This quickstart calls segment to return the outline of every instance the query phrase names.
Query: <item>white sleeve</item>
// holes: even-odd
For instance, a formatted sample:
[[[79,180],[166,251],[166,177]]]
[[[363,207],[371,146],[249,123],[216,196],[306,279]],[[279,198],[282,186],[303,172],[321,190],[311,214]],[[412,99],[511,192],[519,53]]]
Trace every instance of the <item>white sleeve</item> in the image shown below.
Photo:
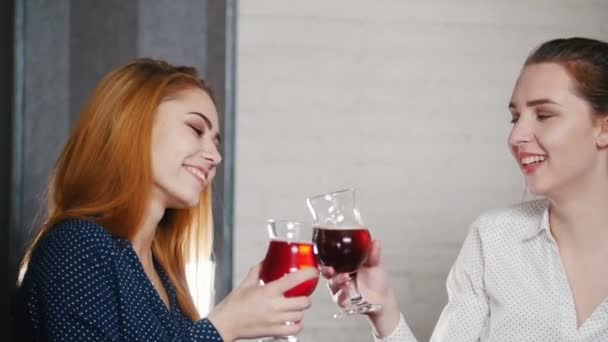
[[[411,331],[404,318],[402,314],[401,314],[399,323],[396,327],[391,334],[385,337],[381,338],[377,337],[374,333],[374,341],[377,342],[417,342],[416,338]]]
[[[448,302],[441,314],[431,338],[432,342],[459,341],[479,341],[485,330],[489,316],[489,302],[484,285],[484,266],[483,247],[480,236],[481,219],[478,219],[472,226],[457,258],[448,276],[446,284],[448,297]]]
[[[481,241],[479,229],[481,222],[481,218],[474,222],[455,262],[449,273],[446,284],[448,296],[448,302],[442,312],[431,338],[431,342],[470,341],[479,341],[484,333],[489,317],[489,304],[483,282],[484,274],[484,268],[483,247]],[[402,314],[400,322],[391,334],[383,338],[374,337],[375,342],[413,342],[417,341],[407,324]]]

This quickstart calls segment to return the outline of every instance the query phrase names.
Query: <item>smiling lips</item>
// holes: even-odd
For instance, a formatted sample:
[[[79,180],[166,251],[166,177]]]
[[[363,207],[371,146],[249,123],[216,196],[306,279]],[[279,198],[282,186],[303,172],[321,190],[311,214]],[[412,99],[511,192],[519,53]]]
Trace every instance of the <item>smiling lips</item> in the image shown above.
[[[525,174],[531,174],[538,170],[542,166],[543,162],[547,159],[546,155],[537,154],[522,152],[518,152],[517,155],[522,169]]]
[[[196,178],[201,184],[202,185],[204,185],[208,177],[208,175],[209,171],[203,167],[197,166],[188,165],[184,165],[184,168]]]

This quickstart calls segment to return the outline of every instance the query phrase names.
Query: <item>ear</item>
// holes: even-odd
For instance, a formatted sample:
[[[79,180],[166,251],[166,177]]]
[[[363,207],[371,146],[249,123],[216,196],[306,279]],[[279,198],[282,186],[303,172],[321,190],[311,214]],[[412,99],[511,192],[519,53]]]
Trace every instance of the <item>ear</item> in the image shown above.
[[[605,113],[600,120],[599,125],[599,133],[596,140],[597,142],[597,146],[600,148],[608,148],[608,113]]]

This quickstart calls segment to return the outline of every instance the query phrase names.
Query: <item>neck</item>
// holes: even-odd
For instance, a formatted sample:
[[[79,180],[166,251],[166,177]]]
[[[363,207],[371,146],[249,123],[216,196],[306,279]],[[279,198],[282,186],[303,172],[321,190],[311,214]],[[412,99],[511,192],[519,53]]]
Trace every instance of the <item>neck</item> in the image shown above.
[[[559,196],[549,196],[549,200],[551,204],[550,216],[551,230],[558,244],[566,244],[578,250],[591,250],[606,249],[608,244],[608,212],[607,208],[608,202],[608,176],[589,182],[588,186],[577,187],[576,191],[570,191]]]
[[[147,210],[139,227],[138,228],[136,233],[131,242],[136,253],[144,265],[148,266],[152,265],[152,245],[158,225],[164,214],[166,208],[161,201],[157,200],[153,198],[149,202]]]

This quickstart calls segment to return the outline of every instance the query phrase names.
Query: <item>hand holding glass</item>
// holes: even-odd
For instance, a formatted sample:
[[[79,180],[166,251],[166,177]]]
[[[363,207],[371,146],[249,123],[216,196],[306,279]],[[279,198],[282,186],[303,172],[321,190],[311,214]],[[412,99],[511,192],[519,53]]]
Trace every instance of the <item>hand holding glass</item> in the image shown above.
[[[382,305],[368,303],[358,291],[356,280],[356,272],[368,257],[371,245],[371,235],[362,220],[356,204],[356,192],[353,188],[307,198],[307,203],[315,223],[313,235],[313,241],[321,266],[331,266],[338,273],[349,273],[351,277],[347,284],[352,295],[347,306],[333,316],[337,318],[355,314],[363,314],[380,310]]]
[[[317,261],[312,243],[310,240],[311,234],[310,230],[305,228],[298,222],[282,220],[281,221],[269,220],[267,226],[270,241],[266,256],[265,256],[260,273],[260,280],[262,284],[268,283],[278,279],[289,273],[308,268],[318,268]],[[286,297],[309,296],[312,294],[318,283],[318,278],[314,278],[306,281],[289,290],[284,293]],[[288,336],[284,338],[275,338],[274,341],[286,341],[293,342],[298,341],[297,336]],[[286,324],[294,324],[291,322],[286,322]]]

